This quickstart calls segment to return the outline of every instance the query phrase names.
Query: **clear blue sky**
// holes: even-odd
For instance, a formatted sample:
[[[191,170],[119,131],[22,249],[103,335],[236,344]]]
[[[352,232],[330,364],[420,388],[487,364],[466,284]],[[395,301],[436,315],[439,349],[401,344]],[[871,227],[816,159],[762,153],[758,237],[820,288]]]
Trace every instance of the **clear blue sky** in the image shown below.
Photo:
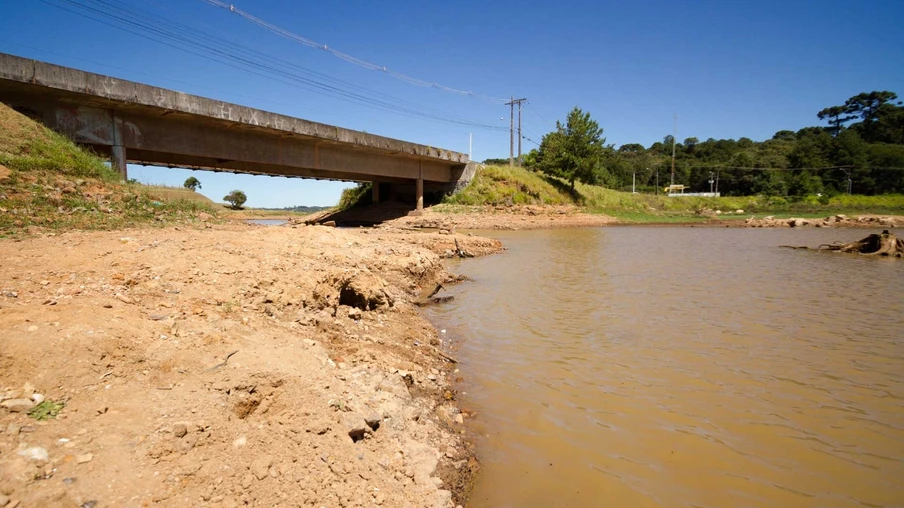
[[[591,113],[604,129],[609,144],[639,142],[647,146],[672,132],[672,115],[678,114],[678,137],[769,139],[775,131],[817,124],[816,112],[863,91],[888,90],[904,94],[904,4],[901,0],[851,1],[653,1],[592,2],[416,1],[374,2],[366,1],[300,2],[296,0],[235,0],[234,6],[291,32],[412,77],[492,97],[527,97],[531,103],[524,111],[525,135],[537,141],[575,105]],[[508,156],[508,106],[413,85],[281,37],[228,11],[199,0],[0,0],[0,51],[405,140],[467,152],[469,131],[473,133],[473,160]],[[69,13],[104,4],[132,6],[259,51],[322,75],[318,79],[339,79],[368,97],[385,93],[420,111],[436,111],[506,131],[413,118],[349,102],[253,74]],[[130,167],[130,175],[144,182],[180,185],[189,174],[201,179],[204,193],[218,200],[234,187],[247,192],[250,206],[333,205],[345,183]],[[536,145],[524,140],[525,152]]]

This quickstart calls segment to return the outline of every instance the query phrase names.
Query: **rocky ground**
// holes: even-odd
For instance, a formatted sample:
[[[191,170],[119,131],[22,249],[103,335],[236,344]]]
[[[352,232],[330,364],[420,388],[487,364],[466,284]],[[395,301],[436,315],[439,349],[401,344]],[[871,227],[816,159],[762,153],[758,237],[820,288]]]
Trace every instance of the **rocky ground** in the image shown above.
[[[746,227],[765,228],[788,227],[854,227],[875,228],[880,226],[885,227],[897,227],[904,226],[904,217],[898,216],[864,215],[851,217],[841,214],[818,219],[794,218],[777,218],[768,216],[761,219],[749,218],[739,225]]]
[[[464,235],[414,233],[393,228],[339,229],[317,226],[264,227],[243,225],[207,226],[188,226],[108,232],[71,232],[0,241],[0,484],[0,507],[31,506],[347,506],[448,507],[461,504],[477,465],[463,433],[467,415],[458,409],[454,381],[458,375],[452,352],[414,306],[440,282],[456,280],[441,265],[441,256],[454,255],[456,247],[478,256],[502,249],[497,241]]]

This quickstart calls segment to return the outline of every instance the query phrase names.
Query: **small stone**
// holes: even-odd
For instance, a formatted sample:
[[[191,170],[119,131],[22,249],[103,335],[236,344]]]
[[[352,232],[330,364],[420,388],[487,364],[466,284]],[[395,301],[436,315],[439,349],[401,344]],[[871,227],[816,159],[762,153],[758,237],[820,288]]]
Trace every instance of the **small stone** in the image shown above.
[[[431,374],[428,375],[427,378],[432,381],[436,381],[437,377],[436,375],[431,373]]]
[[[278,470],[275,466],[271,466],[268,471],[269,476],[273,478],[277,478],[279,474]]]
[[[124,303],[129,304],[135,303],[134,302],[134,300],[130,297],[129,297],[125,295],[119,294],[115,297],[120,301]]]
[[[38,326],[34,325],[32,325],[28,327],[27,331],[30,332],[34,332],[38,330]]]
[[[352,307],[349,311],[348,313],[348,317],[354,320],[359,320],[361,319],[363,314],[362,313],[361,309],[360,309],[356,307]]]
[[[453,418],[455,422],[459,424],[463,424],[464,423],[464,419],[462,414],[458,413],[460,414],[456,414]]]
[[[370,429],[364,418],[359,413],[347,413],[343,415],[342,423],[343,428],[354,442],[360,441]]]
[[[251,467],[251,472],[258,480],[262,480],[266,478],[269,474],[269,470],[272,464],[272,457],[261,457],[252,462]]]
[[[149,316],[148,316],[151,320],[160,321],[168,319],[169,316],[164,314],[149,314]]]
[[[45,401],[45,396],[39,393],[35,393],[31,395],[31,397],[35,404],[40,404]]]
[[[173,427],[173,433],[175,437],[180,438],[184,437],[188,431],[186,424],[182,423],[176,423]]]
[[[10,501],[9,497],[3,494],[0,494],[0,508],[4,507],[8,505]]]
[[[49,455],[46,449],[39,447],[31,447],[18,452],[18,456],[19,455],[27,459],[42,462],[47,462],[49,459]]]
[[[20,430],[20,426],[14,422],[10,422],[7,426],[5,431],[7,435],[15,436],[19,434]]]
[[[93,459],[93,454],[89,453],[86,454],[78,455],[77,455],[75,459],[77,464],[84,464],[92,461]]]
[[[30,410],[34,407],[34,403],[31,399],[19,398],[17,399],[11,399],[0,402],[0,406],[7,408],[9,412],[13,412],[22,413],[26,412]]]
[[[234,440],[232,444],[234,448],[240,448],[246,445],[247,443],[247,438],[246,436],[242,436]]]

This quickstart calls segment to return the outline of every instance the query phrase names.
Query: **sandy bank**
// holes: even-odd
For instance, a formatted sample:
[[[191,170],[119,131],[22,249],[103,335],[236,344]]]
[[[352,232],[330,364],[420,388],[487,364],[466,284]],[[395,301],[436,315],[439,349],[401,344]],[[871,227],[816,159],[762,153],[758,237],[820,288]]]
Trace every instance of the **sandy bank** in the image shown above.
[[[0,243],[0,397],[6,407],[0,408],[0,495],[26,506],[168,506],[456,506],[477,465],[462,435],[464,421],[451,383],[457,366],[441,356],[442,340],[413,304],[427,289],[452,278],[443,268],[440,256],[455,246],[451,235],[409,233],[392,229],[339,229],[323,227],[264,227],[235,224],[204,229],[178,228],[59,234]],[[22,412],[35,394],[67,404],[57,418],[39,422]],[[496,240],[457,235],[461,248],[477,255],[499,251]]]
[[[603,226],[618,222],[612,217],[600,214],[592,214],[584,212],[576,206],[544,206],[526,205],[524,206],[494,206],[442,208],[439,211],[433,208],[426,208],[422,216],[407,216],[392,220],[389,224],[403,227],[436,228],[449,230],[453,228],[461,229],[504,230],[540,229]]]

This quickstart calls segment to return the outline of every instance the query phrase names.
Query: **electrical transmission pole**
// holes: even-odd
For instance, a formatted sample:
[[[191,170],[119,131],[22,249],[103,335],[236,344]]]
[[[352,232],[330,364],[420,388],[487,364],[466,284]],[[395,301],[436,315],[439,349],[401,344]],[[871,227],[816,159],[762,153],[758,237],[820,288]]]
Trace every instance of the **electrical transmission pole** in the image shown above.
[[[516,99],[512,96],[510,102],[504,104],[506,105],[510,105],[510,166],[514,166],[514,107],[516,103],[518,106],[518,155],[519,167],[521,164],[521,113],[522,103],[528,99],[524,98]]]
[[[677,113],[674,117],[674,126],[673,143],[671,171],[671,185],[675,184],[674,180],[675,174],[675,158],[676,154],[675,152],[677,133]]]

